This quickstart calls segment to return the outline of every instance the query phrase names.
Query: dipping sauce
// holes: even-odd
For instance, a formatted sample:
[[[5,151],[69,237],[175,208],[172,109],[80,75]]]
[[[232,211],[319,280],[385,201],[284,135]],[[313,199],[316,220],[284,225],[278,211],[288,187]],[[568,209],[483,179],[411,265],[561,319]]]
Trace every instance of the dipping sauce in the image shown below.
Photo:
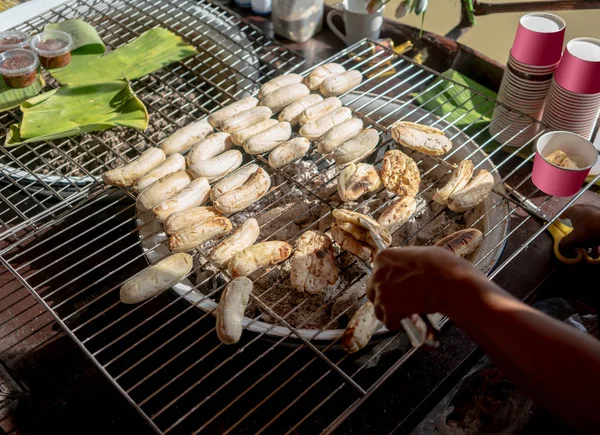
[[[37,77],[37,68],[39,65],[39,60],[36,54],[30,50],[22,49],[14,49],[3,52],[0,56],[0,71],[7,85],[12,88],[22,88],[27,87],[33,84]]]
[[[0,33],[0,53],[8,50],[20,48],[28,48],[30,37],[28,33],[20,31],[5,31]]]
[[[39,57],[42,66],[49,69],[64,67],[70,63],[71,59],[72,39],[70,35],[65,32],[53,30],[54,31],[46,31],[34,36],[31,40],[31,48]]]

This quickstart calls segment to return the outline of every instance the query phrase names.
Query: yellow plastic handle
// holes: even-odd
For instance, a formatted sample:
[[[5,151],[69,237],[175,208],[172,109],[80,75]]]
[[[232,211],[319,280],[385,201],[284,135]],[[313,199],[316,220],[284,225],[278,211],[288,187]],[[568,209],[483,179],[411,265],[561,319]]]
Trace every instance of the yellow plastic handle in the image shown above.
[[[578,254],[574,257],[566,257],[561,253],[560,248],[560,243],[563,238],[573,229],[559,222],[555,222],[547,228],[549,232],[550,232],[554,239],[554,252],[559,261],[565,264],[576,264],[582,261],[583,257],[582,250],[578,249],[574,251]]]

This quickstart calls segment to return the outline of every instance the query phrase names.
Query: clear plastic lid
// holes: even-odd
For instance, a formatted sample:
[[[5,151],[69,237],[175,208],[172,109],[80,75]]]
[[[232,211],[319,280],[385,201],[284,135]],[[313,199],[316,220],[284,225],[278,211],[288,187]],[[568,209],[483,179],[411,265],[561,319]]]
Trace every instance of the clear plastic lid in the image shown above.
[[[32,37],[30,43],[31,48],[38,56],[45,57],[56,57],[64,54],[70,52],[73,44],[71,36],[68,33],[56,30],[49,31],[45,31]]]
[[[30,40],[30,36],[27,32],[13,30],[0,32],[0,51],[3,51],[20,48],[26,48],[28,45]]]
[[[14,49],[0,53],[0,73],[5,76],[17,76],[29,74],[34,71],[39,65],[39,58],[33,51],[25,49]]]

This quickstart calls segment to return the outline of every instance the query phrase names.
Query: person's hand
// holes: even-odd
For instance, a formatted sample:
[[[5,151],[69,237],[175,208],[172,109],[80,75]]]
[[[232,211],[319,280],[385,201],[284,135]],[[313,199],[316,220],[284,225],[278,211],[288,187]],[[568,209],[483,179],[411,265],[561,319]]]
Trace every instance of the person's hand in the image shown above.
[[[407,247],[386,249],[377,255],[374,262],[373,272],[367,283],[367,296],[374,303],[376,316],[391,330],[400,329],[400,320],[414,313],[430,313],[439,312],[452,316],[451,303],[468,303],[468,298],[477,297],[477,288],[489,284],[485,275],[473,268],[469,262],[439,247]]]
[[[574,248],[593,248],[597,251],[600,244],[600,208],[596,206],[587,204],[573,206],[566,210],[561,217],[563,219],[569,219],[573,226],[573,231],[562,239],[560,247],[565,249]]]

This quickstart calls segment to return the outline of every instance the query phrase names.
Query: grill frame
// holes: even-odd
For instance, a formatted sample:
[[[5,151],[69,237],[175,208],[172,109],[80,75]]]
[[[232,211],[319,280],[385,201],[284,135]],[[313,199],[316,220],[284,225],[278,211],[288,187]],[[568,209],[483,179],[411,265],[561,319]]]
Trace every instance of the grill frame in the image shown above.
[[[139,410],[153,428],[160,433],[173,433],[184,430],[185,424],[189,423],[190,418],[196,411],[196,405],[207,403],[218,391],[213,391],[210,396],[192,406],[170,425],[159,425],[155,421],[167,407],[163,407],[153,412],[152,418],[143,407],[152,401],[160,391],[154,391],[142,400],[136,400],[136,390],[142,381],[127,385],[126,371],[115,375],[114,365],[117,360],[113,358],[105,362],[99,357],[107,346],[112,346],[111,342],[95,349],[91,346],[98,333],[103,334],[102,329],[92,333],[85,332],[85,326],[99,317],[91,316],[82,320],[76,316],[82,311],[80,307],[66,315],[62,310],[66,303],[65,299],[57,301],[52,299],[52,296],[59,295],[67,284],[61,284],[57,289],[47,285],[49,278],[36,282],[36,276],[59,261],[51,254],[58,253],[58,249],[53,249],[24,263],[17,261],[45,243],[58,239],[88,221],[93,223],[92,228],[86,230],[93,234],[96,227],[100,229],[106,222],[97,220],[107,209],[117,203],[131,199],[129,191],[114,196],[113,191],[101,185],[93,184],[55,203],[55,208],[24,219],[18,229],[11,228],[3,233],[2,240],[17,236],[18,232],[25,233],[5,245],[0,252],[0,261],[25,287],[29,289],[42,305],[50,311],[60,325],[75,341],[80,348],[93,360],[103,373],[127,399],[134,406]],[[318,366],[321,375],[280,411],[264,424],[280,423],[286,411],[300,409],[305,410],[301,419],[293,422],[287,430],[292,431],[298,429],[306,431],[305,426],[318,410],[322,410],[325,404],[331,405],[333,397],[339,398],[341,391],[347,392],[351,399],[341,412],[336,413],[333,420],[317,423],[316,427],[328,433],[332,431],[357,408],[367,400],[370,396],[417,351],[409,347],[402,333],[390,335],[380,346],[366,355],[367,362],[354,364],[353,358],[337,353],[331,349],[317,349],[308,341],[285,354],[281,353],[280,360],[274,360],[268,371],[243,392],[251,394],[254,386],[269,382],[269,376],[289,362],[308,360],[306,364],[295,372],[291,378],[273,388],[263,400],[267,401],[273,398],[284,388],[291,389],[293,378],[302,378],[307,366]],[[257,362],[262,363],[268,359],[268,353],[280,353],[282,349],[283,341],[270,347],[253,336],[249,342],[245,341],[236,348],[213,369],[216,374],[222,365],[229,363],[235,359],[243,359],[242,351],[249,353],[254,352],[259,354],[258,358],[249,360],[249,366],[244,366],[242,374]],[[413,69],[418,75],[426,73],[426,79],[430,81],[440,76],[437,72],[416,64],[409,59],[398,56],[381,47],[381,53],[391,56],[409,71]],[[494,277],[515,258],[540,234],[545,230],[547,224],[531,235],[525,243],[514,252],[490,274],[490,279]],[[529,209],[505,193],[504,184],[494,191],[504,201],[510,202],[511,206],[508,217],[521,209],[528,213]],[[391,364],[381,364],[380,357],[386,352],[386,348],[394,347],[400,341],[400,357]],[[261,401],[257,406],[245,409],[244,420],[237,419],[227,430],[233,430],[243,423],[248,423],[247,417],[261,412],[264,408]],[[514,184],[510,178],[532,158],[532,155],[511,170],[507,176],[503,176],[503,182],[510,181],[516,190],[522,188],[527,181],[527,177]],[[370,42],[362,41],[322,63],[345,57],[353,50],[370,46]],[[376,369],[381,369],[374,379],[356,377],[374,362],[378,362]],[[118,237],[132,242],[131,233],[137,233],[137,228],[127,224],[134,218],[128,218],[121,225],[128,228]],[[333,386],[322,395],[319,395],[317,386],[332,379],[328,374],[335,371]],[[161,310],[153,314],[162,312],[163,308],[172,302],[165,298],[158,298],[151,303],[160,303]],[[300,406],[301,401],[309,396],[316,399],[317,403],[311,403],[310,407]],[[236,373],[233,377],[227,378],[219,388],[226,388],[240,375]],[[156,366],[147,377],[154,375],[167,366],[168,362]],[[217,345],[210,351],[208,356],[202,355],[200,363],[212,353],[218,354],[223,346]],[[239,400],[243,400],[243,396],[238,396],[237,400],[217,412],[227,412]],[[285,174],[283,184],[288,183],[298,184],[294,177]],[[257,156],[251,160],[263,165],[267,165],[264,156]],[[504,162],[512,161],[518,151],[524,149],[525,145],[516,149]],[[590,187],[590,183],[564,207],[570,205]],[[30,240],[45,236],[46,232],[51,233],[48,238],[36,243]],[[30,274],[30,267],[41,260],[41,265]],[[195,368],[199,362],[196,361],[184,369],[189,371]],[[444,158],[435,160],[440,164],[450,168]],[[208,315],[197,321],[207,323],[212,321]],[[126,204],[120,212],[124,214],[133,206]],[[510,231],[506,237],[507,240],[520,227],[516,227]],[[142,363],[151,355],[148,353],[135,363]],[[25,244],[25,250],[14,252],[25,243],[31,243],[31,246]],[[374,120],[367,114],[364,119],[374,121],[381,121],[381,119]],[[64,255],[75,255],[81,247],[75,247],[76,251]],[[177,396],[178,400],[187,394],[187,390]],[[77,220],[79,213],[86,214],[84,218]],[[136,265],[138,269],[144,267],[139,260]],[[136,242],[126,249],[136,248],[138,242]],[[307,192],[319,198],[318,192]],[[137,260],[142,259],[143,254],[137,253]],[[124,279],[133,273],[122,273]],[[101,267],[110,260],[102,259]],[[535,192],[526,195],[527,200],[533,196]],[[446,323],[448,319],[442,319],[441,326]],[[190,320],[190,325],[196,325],[195,320]],[[165,342],[157,343],[156,346],[163,346]],[[405,96],[410,91],[404,91],[401,95]],[[208,420],[203,426],[210,424],[212,420]],[[14,208],[18,209],[18,204],[12,204]],[[520,225],[532,217],[528,216]],[[91,245],[96,241],[85,241]],[[174,322],[173,318],[169,318],[167,322]],[[118,239],[110,243],[120,243]],[[193,346],[197,342],[193,342],[187,346]],[[67,223],[67,227],[62,227],[63,223]],[[508,186],[508,193],[513,188]],[[66,299],[73,295],[65,295]],[[369,85],[369,79],[364,83]],[[558,216],[561,212],[552,214]],[[93,282],[89,285],[94,285],[98,282]],[[219,418],[218,413],[213,418]],[[96,239],[102,235],[95,235]],[[127,333],[133,331],[128,328]],[[81,292],[87,291],[84,287]],[[86,335],[81,335],[82,330]],[[86,301],[84,308],[88,306]],[[206,338],[201,336],[202,341]],[[596,177],[596,182],[600,177]]]

